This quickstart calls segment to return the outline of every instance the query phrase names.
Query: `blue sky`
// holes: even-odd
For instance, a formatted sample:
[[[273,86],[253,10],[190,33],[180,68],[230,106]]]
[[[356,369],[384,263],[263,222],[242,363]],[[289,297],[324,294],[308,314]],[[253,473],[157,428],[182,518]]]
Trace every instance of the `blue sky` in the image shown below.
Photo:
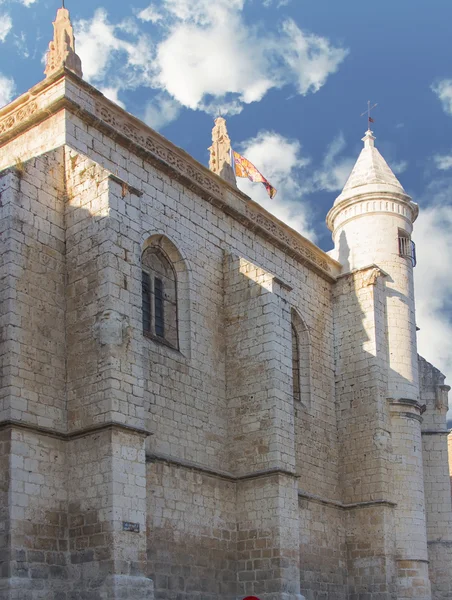
[[[207,165],[213,117],[220,112],[227,118],[229,132],[235,148],[250,158],[279,191],[271,203],[262,187],[243,181],[239,185],[256,200],[326,250],[331,249],[331,236],[324,223],[325,215],[339,193],[360,150],[366,121],[360,117],[369,99],[379,104],[374,113],[377,146],[422,211],[413,235],[417,243],[419,263],[416,268],[417,298],[420,352],[452,378],[452,205],[452,57],[450,37],[451,0],[379,0],[373,3],[353,0],[140,0],[130,2],[67,0],[77,37],[77,51],[82,59],[86,80]],[[43,57],[52,35],[52,25],[59,3],[48,0],[0,0],[0,106],[43,79]]]

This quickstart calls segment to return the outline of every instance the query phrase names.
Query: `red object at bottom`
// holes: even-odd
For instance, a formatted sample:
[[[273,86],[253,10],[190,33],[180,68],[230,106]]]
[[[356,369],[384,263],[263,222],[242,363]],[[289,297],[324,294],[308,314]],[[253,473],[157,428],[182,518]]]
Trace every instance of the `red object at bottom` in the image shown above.
[[[248,596],[243,599],[244,600],[261,600],[258,597],[254,596]]]

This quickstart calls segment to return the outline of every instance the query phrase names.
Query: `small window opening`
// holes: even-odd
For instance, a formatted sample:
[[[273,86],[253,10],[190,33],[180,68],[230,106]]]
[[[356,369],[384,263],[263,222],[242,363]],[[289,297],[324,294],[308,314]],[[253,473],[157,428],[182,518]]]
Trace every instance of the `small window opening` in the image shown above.
[[[301,401],[300,386],[300,365],[299,346],[299,342],[297,333],[295,328],[292,323],[292,370],[293,392],[293,399],[298,402]]]
[[[416,266],[416,248],[415,244],[407,233],[399,229],[398,239],[399,249],[399,255],[402,257],[407,258],[411,260],[414,266]]]

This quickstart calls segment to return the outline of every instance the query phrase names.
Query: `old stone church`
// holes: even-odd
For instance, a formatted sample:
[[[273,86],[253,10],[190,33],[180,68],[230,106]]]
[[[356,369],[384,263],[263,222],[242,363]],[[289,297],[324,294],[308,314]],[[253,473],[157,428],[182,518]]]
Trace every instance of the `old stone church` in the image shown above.
[[[67,9],[59,9],[44,80],[0,111],[1,357],[0,600],[239,600],[250,594],[265,600],[439,600],[452,598],[452,513],[447,451],[447,387],[440,372],[417,354],[413,278],[415,255],[411,236],[418,209],[381,156],[370,130],[349,180],[327,216],[335,247],[328,255],[238,191],[229,161],[230,144],[223,119],[216,120],[209,170],[84,82]]]

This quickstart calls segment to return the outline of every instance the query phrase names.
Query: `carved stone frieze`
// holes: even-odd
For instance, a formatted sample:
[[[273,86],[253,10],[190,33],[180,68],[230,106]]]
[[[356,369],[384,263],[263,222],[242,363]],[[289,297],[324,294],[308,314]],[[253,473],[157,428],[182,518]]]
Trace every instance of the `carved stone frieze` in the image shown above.
[[[255,223],[267,231],[272,235],[294,250],[296,253],[300,254],[308,261],[315,264],[321,269],[327,272],[331,271],[330,267],[325,259],[321,255],[313,250],[307,245],[302,244],[300,239],[292,235],[272,220],[261,213],[253,210],[249,207],[246,207],[246,216]]]
[[[160,144],[154,139],[141,130],[134,124],[119,114],[110,109],[99,102],[96,106],[97,116],[103,121],[137,144],[141,146],[171,166],[182,174],[190,178],[209,192],[221,198],[222,192],[220,185],[207,175],[185,160],[170,149]]]
[[[31,116],[38,110],[38,106],[37,102],[33,100],[24,105],[20,106],[17,110],[9,114],[0,120],[0,136],[10,130],[17,125],[26,120]]]

